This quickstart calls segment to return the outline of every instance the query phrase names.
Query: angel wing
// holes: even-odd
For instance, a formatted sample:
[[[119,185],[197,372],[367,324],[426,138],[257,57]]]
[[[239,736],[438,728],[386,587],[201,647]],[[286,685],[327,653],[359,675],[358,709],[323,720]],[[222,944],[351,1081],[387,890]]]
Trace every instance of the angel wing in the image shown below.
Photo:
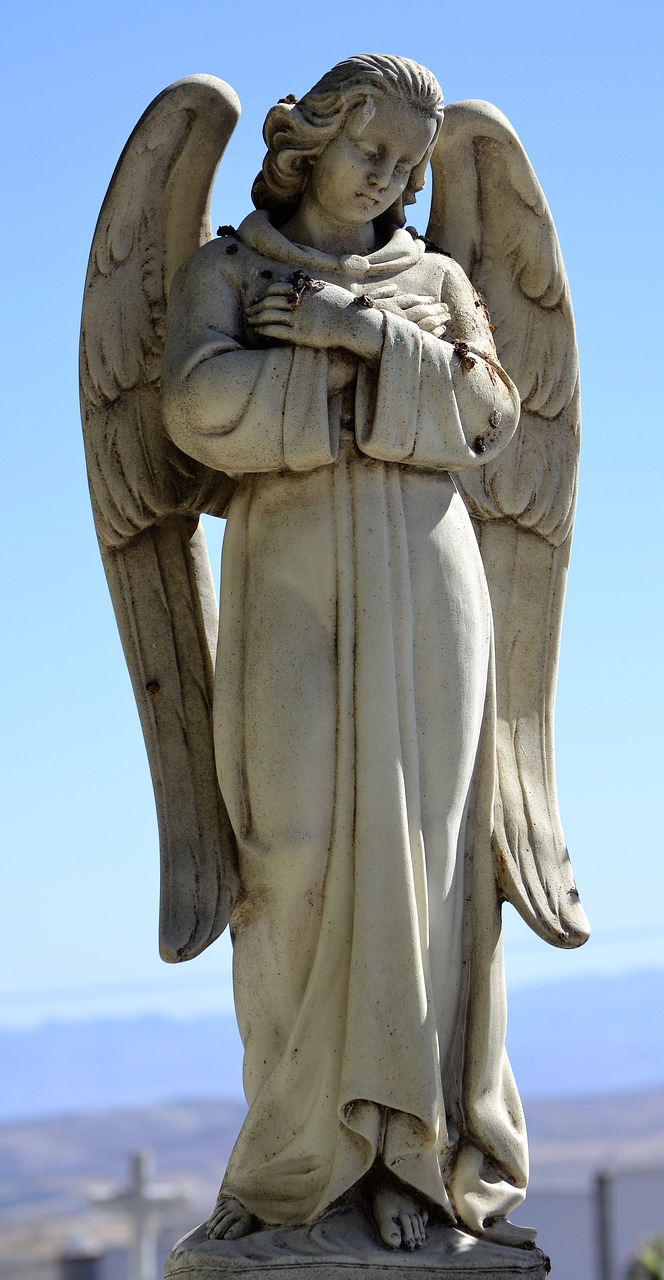
[[[217,630],[217,605],[199,512],[223,515],[234,486],[228,477],[195,463],[176,448],[166,436],[160,412],[160,382],[168,291],[175,271],[211,234],[208,205],[215,172],[239,115],[239,101],[230,86],[213,77],[193,76],[175,83],[154,100],[132,133],[111,180],[93,239],[85,287],[80,350],[81,407],[92,504],[100,548],[145,737],[157,805],[161,859],[160,948],[163,959],[177,961],[195,956],[225,928],[236,886],[234,841],[216,778],[212,734],[213,665]]]
[[[551,213],[523,148],[507,119],[489,103],[469,101],[450,106],[432,161],[434,185],[428,236],[458,261],[489,308],[499,359],[518,387],[523,402],[520,424],[514,440],[494,462],[456,476],[475,522],[491,596],[495,631],[497,716],[497,785],[493,839],[499,888],[537,934],[557,946],[574,947],[588,939],[589,925],[579,900],[559,816],[554,767],[553,714],[563,600],[575,504],[580,422],[577,348],[568,285]]]

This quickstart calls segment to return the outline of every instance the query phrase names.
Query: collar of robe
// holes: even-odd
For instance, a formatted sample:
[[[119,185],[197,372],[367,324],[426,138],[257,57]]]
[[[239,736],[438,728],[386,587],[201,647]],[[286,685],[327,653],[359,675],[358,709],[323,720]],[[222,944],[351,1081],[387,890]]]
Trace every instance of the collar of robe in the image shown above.
[[[266,212],[259,209],[248,215],[241,224],[237,234],[243,243],[264,257],[325,275],[338,273],[359,278],[370,276],[392,275],[410,268],[418,262],[426,250],[423,240],[414,240],[409,232],[401,229],[396,230],[388,242],[372,253],[365,256],[355,254],[341,257],[323,252],[312,247],[291,242],[272,225]]]

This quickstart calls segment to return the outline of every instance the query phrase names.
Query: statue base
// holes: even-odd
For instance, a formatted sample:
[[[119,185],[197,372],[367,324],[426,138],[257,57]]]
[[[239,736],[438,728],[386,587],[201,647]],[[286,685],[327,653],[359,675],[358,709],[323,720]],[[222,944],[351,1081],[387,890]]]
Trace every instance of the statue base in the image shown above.
[[[434,1223],[427,1226],[427,1243],[420,1251],[388,1250],[378,1245],[363,1213],[357,1207],[331,1214],[311,1226],[266,1228],[236,1241],[207,1240],[203,1223],[174,1246],[165,1264],[164,1280],[402,1280],[454,1280],[545,1280],[551,1263],[537,1247],[515,1248],[482,1240],[449,1226]]]

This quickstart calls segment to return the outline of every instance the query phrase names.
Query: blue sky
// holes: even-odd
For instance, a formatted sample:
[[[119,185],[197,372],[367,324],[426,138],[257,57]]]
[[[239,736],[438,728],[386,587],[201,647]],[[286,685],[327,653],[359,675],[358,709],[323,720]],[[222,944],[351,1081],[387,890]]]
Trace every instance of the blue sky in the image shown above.
[[[339,0],[328,10],[303,3],[196,8],[171,0],[93,6],[63,2],[16,7],[4,21],[2,287],[4,491],[2,668],[3,909],[0,1026],[41,1018],[160,1009],[183,1015],[230,1004],[229,947],[223,942],[189,965],[167,968],[156,956],[158,849],[151,788],[140,732],[94,538],[85,478],[77,399],[77,345],[81,296],[90,242],[103,195],[124,142],[148,102],[169,82],[196,71],[227,78],[239,94],[244,113],[221,169],[214,209],[215,221],[236,223],[249,209],[249,187],[262,159],[261,120],[278,96],[303,92],[338,59],[365,50],[407,54],[433,68],[449,100],[484,97],[503,109],[522,138],[554,213],[572,288],[581,350],[584,399],[583,471],[564,629],[557,716],[558,774],[562,813],[582,895],[595,927],[595,939],[579,954],[554,953],[511,917],[506,928],[511,984],[664,964],[664,868],[660,814],[662,790],[661,585],[658,482],[663,437],[661,375],[661,135],[659,91],[663,21],[660,4],[487,3],[410,6]],[[412,220],[424,231],[426,212],[417,205]],[[213,532],[212,555],[218,560],[219,532]]]

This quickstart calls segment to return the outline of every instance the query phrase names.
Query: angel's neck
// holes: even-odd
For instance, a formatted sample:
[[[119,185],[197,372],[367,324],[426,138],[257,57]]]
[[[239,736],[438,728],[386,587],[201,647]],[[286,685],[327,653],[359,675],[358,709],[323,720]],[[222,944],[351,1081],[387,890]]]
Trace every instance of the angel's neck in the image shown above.
[[[329,214],[303,200],[292,218],[279,228],[282,235],[291,241],[339,257],[355,254],[365,256],[375,250],[377,242],[375,229],[372,221],[355,226],[338,220]]]

